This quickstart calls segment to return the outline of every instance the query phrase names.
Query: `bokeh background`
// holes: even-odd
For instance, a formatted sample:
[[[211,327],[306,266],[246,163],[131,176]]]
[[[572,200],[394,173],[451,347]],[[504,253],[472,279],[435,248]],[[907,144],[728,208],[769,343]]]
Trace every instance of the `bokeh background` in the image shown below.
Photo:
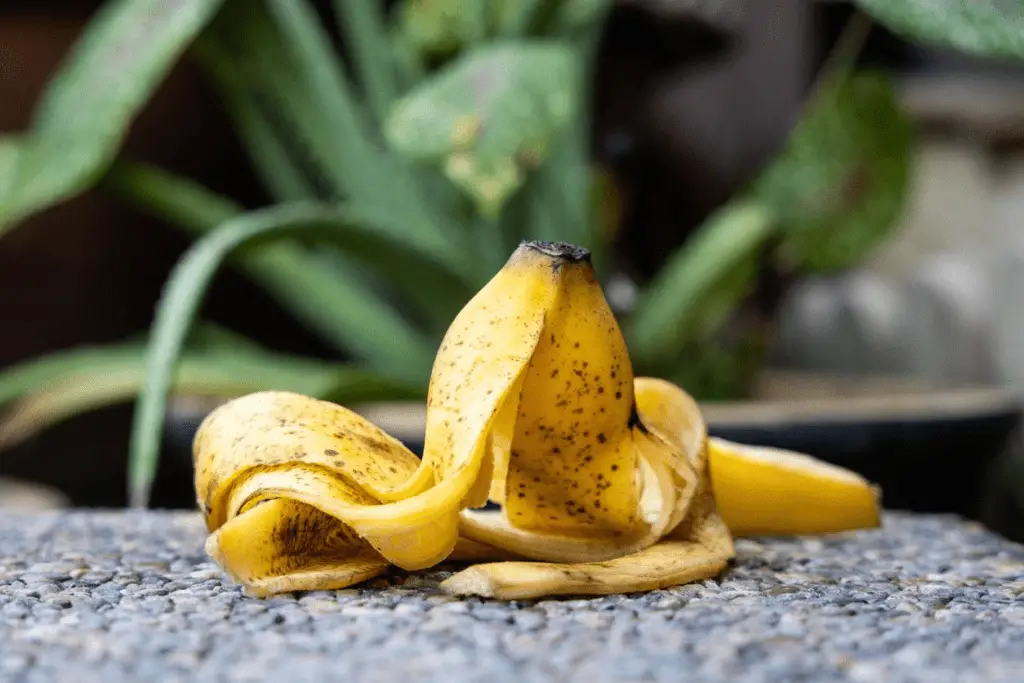
[[[988,59],[904,38],[875,23],[852,58],[858,68],[878,69],[892,77],[901,111],[914,129],[909,190],[896,222],[870,254],[827,274],[794,273],[768,264],[738,311],[754,306],[764,333],[764,352],[745,390],[728,395],[704,392],[713,426],[720,432],[805,449],[883,480],[888,500],[899,506],[969,515],[1012,537],[1024,538],[1024,467],[1017,432],[1019,390],[1024,381],[1024,246],[1019,228],[1024,200],[1024,72],[1013,60]],[[850,3],[801,0],[617,0],[600,29],[590,96],[583,104],[593,125],[587,147],[602,174],[610,248],[609,298],[625,311],[669,257],[779,156],[821,79],[821,72],[857,11]],[[49,352],[122,341],[149,329],[164,281],[193,239],[169,223],[100,189],[90,188],[26,218],[0,238],[0,368],[11,369]],[[184,58],[172,68],[131,124],[121,155],[174,171],[249,208],[276,201],[252,165],[220,91],[197,61]],[[0,506],[123,506],[132,403],[122,401],[70,417],[0,452]],[[0,7],[0,136],[30,129],[38,102],[64,58],[102,3],[82,0],[6,0]],[[300,323],[273,297],[237,269],[223,268],[202,303],[204,317],[276,351],[330,361],[338,351]],[[193,507],[187,440],[209,403],[179,399],[170,406],[152,505]],[[18,407],[17,397],[0,406],[8,415]],[[325,18],[331,3],[313,3]],[[340,52],[346,39],[335,30]]]

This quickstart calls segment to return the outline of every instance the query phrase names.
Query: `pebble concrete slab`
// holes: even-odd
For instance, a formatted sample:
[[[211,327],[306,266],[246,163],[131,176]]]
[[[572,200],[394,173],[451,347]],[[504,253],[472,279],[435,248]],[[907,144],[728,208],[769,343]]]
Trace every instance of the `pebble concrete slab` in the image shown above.
[[[740,540],[735,565],[717,580],[644,594],[594,598],[510,602],[452,599],[436,589],[448,571],[392,575],[355,589],[258,599],[245,597],[202,552],[205,529],[192,513],[63,511],[23,514],[0,513],[0,682],[79,683],[249,681],[485,682],[620,682],[661,681],[756,683],[778,681],[978,683],[1024,682],[1024,548],[957,518],[890,513],[881,530],[812,538]]]

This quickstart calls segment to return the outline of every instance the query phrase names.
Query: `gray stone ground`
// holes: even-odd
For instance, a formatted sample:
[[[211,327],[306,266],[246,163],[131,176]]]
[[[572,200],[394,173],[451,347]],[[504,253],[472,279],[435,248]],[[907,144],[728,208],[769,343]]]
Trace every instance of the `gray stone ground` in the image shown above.
[[[436,590],[441,571],[408,577],[397,574],[359,589],[262,599],[245,598],[203,554],[201,522],[192,514],[60,512],[22,515],[0,514],[0,681],[148,682],[205,681],[501,681],[668,681],[749,683],[769,681],[999,682],[1024,680],[1024,548],[953,518],[889,515],[884,530],[821,538],[739,542],[739,560],[721,580],[640,595],[514,603],[452,600]]]

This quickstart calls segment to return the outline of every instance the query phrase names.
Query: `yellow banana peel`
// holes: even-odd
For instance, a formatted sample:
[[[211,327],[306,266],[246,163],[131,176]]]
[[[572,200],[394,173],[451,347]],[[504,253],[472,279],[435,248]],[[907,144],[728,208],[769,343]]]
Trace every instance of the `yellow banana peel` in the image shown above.
[[[773,448],[744,445],[713,437],[709,441],[712,484],[719,512],[735,535],[812,534],[827,533],[879,526],[881,522],[879,506],[880,490],[858,474],[800,453]]]
[[[526,241],[454,319],[436,355],[428,395],[423,460],[358,414],[334,404],[287,392],[263,392],[240,397],[210,413],[194,441],[195,487],[210,532],[206,551],[252,595],[346,587],[377,575],[391,565],[414,571],[448,559],[478,563],[450,577],[440,587],[451,594],[516,599],[563,594],[597,594],[649,590],[717,576],[734,556],[731,529],[761,533],[836,530],[878,524],[877,501],[868,485],[815,461],[753,456],[743,447],[709,439],[700,409],[683,390],[661,379],[634,377],[623,336],[596,280],[586,250],[564,244]],[[490,500],[501,505],[500,511],[479,510]],[[838,506],[827,502],[832,494],[842,496]]]

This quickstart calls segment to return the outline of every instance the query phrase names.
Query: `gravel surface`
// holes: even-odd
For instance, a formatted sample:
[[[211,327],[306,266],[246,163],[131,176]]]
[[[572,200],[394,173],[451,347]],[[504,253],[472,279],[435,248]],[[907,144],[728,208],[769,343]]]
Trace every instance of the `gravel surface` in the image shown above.
[[[261,599],[245,598],[202,553],[203,528],[196,515],[181,513],[0,513],[0,682],[59,681],[118,683],[124,681],[429,681],[668,681],[748,683],[767,681],[1003,682],[1024,680],[1024,548],[954,518],[889,515],[884,530],[820,538],[739,542],[737,563],[720,580],[639,595],[510,603],[450,599],[435,589],[445,571],[381,579],[358,589]]]

